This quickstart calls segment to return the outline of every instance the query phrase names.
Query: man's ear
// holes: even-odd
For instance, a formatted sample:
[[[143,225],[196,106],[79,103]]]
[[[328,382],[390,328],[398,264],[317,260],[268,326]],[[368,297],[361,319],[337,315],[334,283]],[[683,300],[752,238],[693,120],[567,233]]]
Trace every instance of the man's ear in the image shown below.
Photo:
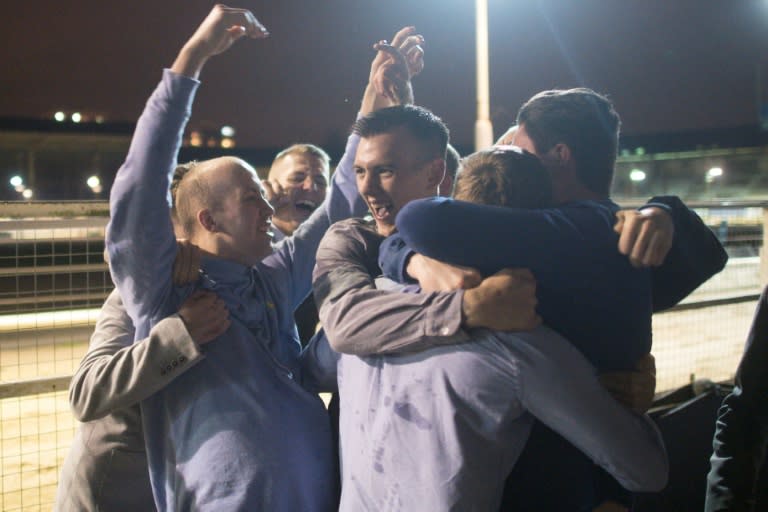
[[[213,233],[218,230],[214,219],[210,210],[206,209],[198,210],[197,216],[197,220],[204,230]]]
[[[434,189],[436,191],[438,187],[442,182],[445,177],[446,169],[445,159],[441,158],[436,158],[429,164],[428,175],[428,184],[430,189]]]
[[[572,164],[573,156],[569,146],[563,143],[558,143],[549,150],[548,156],[559,164],[559,165],[564,167]]]

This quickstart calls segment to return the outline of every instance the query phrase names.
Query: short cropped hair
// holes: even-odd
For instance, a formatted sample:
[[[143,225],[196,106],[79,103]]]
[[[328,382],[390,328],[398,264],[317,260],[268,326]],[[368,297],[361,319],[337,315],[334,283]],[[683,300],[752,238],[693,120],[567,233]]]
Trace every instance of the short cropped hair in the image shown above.
[[[468,156],[462,162],[462,169],[458,176],[454,191],[454,198],[461,200],[479,204],[520,208],[542,208],[550,206],[552,202],[552,187],[550,177],[539,158],[532,154],[513,146],[498,146],[490,149],[479,151]]]
[[[569,146],[575,161],[577,175],[584,186],[594,192],[607,197],[609,195],[617,153],[620,119],[608,98],[588,88],[577,88],[566,90],[551,90],[538,93],[526,102],[520,109],[517,116],[517,124],[523,127],[535,146],[536,151],[540,156],[561,142]]]
[[[208,184],[198,176],[200,169],[206,162],[192,161],[175,166],[170,188],[171,200],[171,216],[174,223],[184,236],[189,237],[194,233],[197,224],[196,211],[201,205],[206,205],[211,209],[216,209],[219,205]]]
[[[353,132],[357,134],[362,138],[367,138],[388,133],[402,127],[407,129],[414,139],[421,143],[431,158],[445,158],[449,134],[448,128],[440,118],[425,108],[412,105],[402,105],[377,110],[357,120],[353,126]]]
[[[314,157],[321,161],[321,162],[327,170],[330,165],[331,160],[327,152],[318,146],[307,143],[296,143],[280,151],[275,157],[272,164],[272,167],[286,157],[290,155],[297,155]]]

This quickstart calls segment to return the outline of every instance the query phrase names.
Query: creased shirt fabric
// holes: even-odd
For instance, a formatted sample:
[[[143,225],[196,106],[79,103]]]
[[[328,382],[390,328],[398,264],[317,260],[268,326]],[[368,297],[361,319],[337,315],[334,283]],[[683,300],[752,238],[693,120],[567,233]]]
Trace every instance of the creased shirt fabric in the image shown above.
[[[342,510],[458,510],[497,510],[505,480],[527,439],[534,416],[556,429],[632,489],[655,490],[665,485],[668,469],[661,436],[648,418],[635,414],[616,403],[598,383],[594,369],[571,344],[546,327],[530,333],[517,335],[475,331],[470,341],[451,345],[412,344],[425,350],[414,353],[360,356],[345,354],[334,356],[317,337],[307,350],[316,352],[313,361],[337,362],[341,411],[340,426],[342,473]],[[399,325],[415,294],[394,292],[399,287],[382,278],[374,281],[378,243],[382,238],[362,221],[347,221],[334,226],[321,243],[315,275],[321,315],[344,295],[351,295],[370,307],[370,300],[386,300],[386,308],[341,318],[348,325],[342,330],[331,316],[325,326],[334,335],[373,328],[388,333],[389,322]],[[347,280],[327,282],[326,273],[341,269]],[[368,288],[373,282],[378,288],[375,295]]]
[[[196,285],[177,289],[170,281],[176,242],[170,222],[168,195],[169,182],[198,81],[166,71],[137,124],[129,153],[115,180],[110,200],[111,219],[106,236],[113,277],[136,328],[136,338],[143,336],[154,323],[176,309],[195,287],[213,290],[226,302],[233,324],[220,338],[205,345],[203,360],[140,404],[153,492],[159,510],[326,511],[335,508],[334,465],[328,416],[320,399],[302,388],[298,363],[299,345],[292,311],[309,294],[316,247],[330,222],[366,211],[358,195],[350,166],[359,139],[351,135],[346,154],[334,175],[327,199],[293,235],[280,243],[274,253],[252,267],[214,258],[205,258],[202,263],[203,276]],[[174,372],[174,365],[157,363],[156,372]]]
[[[113,290],[102,307],[88,349],[72,379],[69,389],[70,405],[76,418],[83,422],[78,428],[61,470],[54,507],[55,512],[94,510],[126,510],[149,511],[155,510],[150,483],[141,424],[140,401],[164,386],[203,357],[178,314],[163,319],[153,327],[148,338],[135,342],[133,325],[123,306],[117,291]],[[157,360],[176,365],[176,371],[162,375],[156,371]]]
[[[651,350],[651,311],[669,307],[723,268],[728,258],[721,244],[698,216],[674,197],[656,197],[651,204],[665,207],[672,215],[676,230],[673,245],[663,266],[652,270],[637,270],[617,249],[618,236],[612,231],[618,205],[609,200],[572,202],[553,208],[534,210],[479,205],[443,198],[426,199],[411,202],[400,211],[397,218],[398,233],[383,244],[380,261],[386,275],[399,280],[404,278],[404,265],[411,250],[445,262],[478,268],[486,276],[505,267],[523,267],[531,269],[537,281],[538,311],[547,325],[566,337],[602,372],[633,369],[638,359]],[[538,422],[534,427],[531,440],[509,480],[505,507],[516,510],[591,510],[609,493],[614,500],[625,501],[626,494],[602,476],[598,476],[600,483],[593,485],[589,461],[572,445]]]

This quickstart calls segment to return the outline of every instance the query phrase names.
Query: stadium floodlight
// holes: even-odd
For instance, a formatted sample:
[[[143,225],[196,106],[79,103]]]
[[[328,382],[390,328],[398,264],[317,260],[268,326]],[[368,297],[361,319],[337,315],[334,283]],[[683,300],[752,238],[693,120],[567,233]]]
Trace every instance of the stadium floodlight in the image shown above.
[[[634,169],[629,172],[629,177],[631,181],[636,183],[641,182],[645,180],[647,176],[645,172],[643,170],[639,169]]]

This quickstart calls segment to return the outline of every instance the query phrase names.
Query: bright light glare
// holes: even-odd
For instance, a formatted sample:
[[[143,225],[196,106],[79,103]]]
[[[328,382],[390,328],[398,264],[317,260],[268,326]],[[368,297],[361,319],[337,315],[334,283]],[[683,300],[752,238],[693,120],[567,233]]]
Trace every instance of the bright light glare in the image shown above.
[[[25,199],[29,199],[32,198],[33,194],[33,193],[32,189],[27,188],[23,190],[22,195]]]
[[[14,187],[18,187],[22,185],[23,184],[23,180],[21,176],[15,175],[10,178],[10,185]]]
[[[91,189],[98,187],[100,184],[100,179],[99,177],[94,175],[94,176],[89,177],[87,180],[87,184]]]
[[[71,119],[74,123],[79,123],[82,119],[82,117],[80,113],[78,112],[76,112],[72,114]]]
[[[235,134],[235,130],[232,126],[224,125],[226,126],[222,126],[220,132],[223,137],[233,137]]]
[[[636,182],[641,182],[645,180],[646,178],[646,173],[642,170],[638,169],[634,169],[630,172],[629,176],[631,181]]]
[[[707,175],[712,178],[719,177],[723,175],[723,169],[719,167],[713,167],[708,170]]]
[[[54,114],[54,119],[58,122],[62,122],[66,119],[66,115],[64,112],[60,111],[59,111]]]

